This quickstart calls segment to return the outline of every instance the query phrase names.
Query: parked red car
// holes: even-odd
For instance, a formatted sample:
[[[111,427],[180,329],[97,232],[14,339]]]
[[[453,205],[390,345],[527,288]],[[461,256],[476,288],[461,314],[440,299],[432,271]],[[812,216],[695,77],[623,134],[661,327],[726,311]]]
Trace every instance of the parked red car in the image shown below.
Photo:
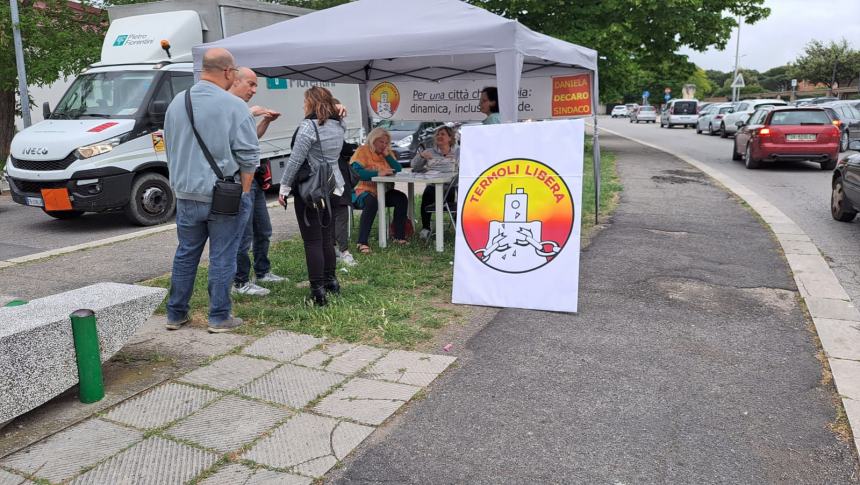
[[[820,108],[804,107],[771,107],[755,111],[746,122],[738,121],[739,129],[734,140],[732,160],[745,160],[745,164],[748,169],[760,168],[762,161],[811,161],[820,163],[821,170],[832,170],[836,165],[839,153],[840,131],[825,111]]]

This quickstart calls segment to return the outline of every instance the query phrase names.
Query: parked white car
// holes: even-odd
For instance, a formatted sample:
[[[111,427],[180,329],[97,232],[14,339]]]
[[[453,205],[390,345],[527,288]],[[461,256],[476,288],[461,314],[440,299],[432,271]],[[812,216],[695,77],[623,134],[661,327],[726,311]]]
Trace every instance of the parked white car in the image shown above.
[[[715,103],[709,105],[700,112],[696,127],[696,133],[699,134],[706,131],[708,135],[716,135],[719,131],[719,127],[724,117],[734,111],[733,103]]]
[[[628,110],[626,106],[624,105],[618,105],[614,107],[613,108],[611,112],[611,117],[613,118],[620,117],[624,117],[628,116]]]
[[[730,135],[734,135],[738,130],[738,122],[746,122],[750,115],[758,109],[767,106],[784,106],[788,105],[785,101],[773,99],[754,99],[752,100],[744,100],[740,102],[733,112],[725,115],[721,121],[719,129],[721,138],[726,138]]]

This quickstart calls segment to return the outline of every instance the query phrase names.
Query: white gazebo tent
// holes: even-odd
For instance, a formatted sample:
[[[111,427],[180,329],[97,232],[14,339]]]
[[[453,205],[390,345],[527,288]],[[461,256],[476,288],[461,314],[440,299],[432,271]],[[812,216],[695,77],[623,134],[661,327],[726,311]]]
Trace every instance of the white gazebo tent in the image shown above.
[[[598,83],[597,52],[530,30],[516,21],[504,18],[458,0],[359,0],[192,48],[196,70],[200,70],[203,51],[213,47],[224,47],[233,54],[238,65],[250,67],[262,77],[359,84],[361,90],[363,117],[367,121],[366,84],[384,80],[399,81],[485,80],[498,87],[500,114],[505,122],[517,121],[518,92],[521,77],[546,77],[586,73],[591,76],[594,135],[594,167],[596,207],[599,203],[600,152],[597,131]]]

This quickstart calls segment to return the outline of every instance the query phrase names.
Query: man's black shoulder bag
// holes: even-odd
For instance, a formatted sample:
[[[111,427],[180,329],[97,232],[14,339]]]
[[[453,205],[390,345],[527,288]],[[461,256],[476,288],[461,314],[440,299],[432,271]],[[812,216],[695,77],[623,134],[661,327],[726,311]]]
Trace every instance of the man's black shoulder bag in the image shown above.
[[[224,177],[223,173],[215,162],[213,157],[195,127],[192,107],[191,103],[190,88],[185,93],[185,104],[188,117],[193,131],[198,143],[217,178],[213,191],[212,198],[212,202],[210,211],[212,214],[229,215],[237,215],[240,209],[242,192],[242,185],[231,179]]]

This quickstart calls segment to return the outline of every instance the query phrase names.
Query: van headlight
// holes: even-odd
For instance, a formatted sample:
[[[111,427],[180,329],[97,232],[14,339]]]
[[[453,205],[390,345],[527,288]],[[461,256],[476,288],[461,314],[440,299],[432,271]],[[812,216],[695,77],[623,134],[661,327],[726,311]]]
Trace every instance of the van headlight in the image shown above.
[[[395,143],[396,146],[403,148],[410,146],[413,140],[413,135],[408,135]]]
[[[78,148],[75,152],[78,159],[85,159],[110,152],[113,148],[126,141],[128,133],[93,144],[81,147]]]

